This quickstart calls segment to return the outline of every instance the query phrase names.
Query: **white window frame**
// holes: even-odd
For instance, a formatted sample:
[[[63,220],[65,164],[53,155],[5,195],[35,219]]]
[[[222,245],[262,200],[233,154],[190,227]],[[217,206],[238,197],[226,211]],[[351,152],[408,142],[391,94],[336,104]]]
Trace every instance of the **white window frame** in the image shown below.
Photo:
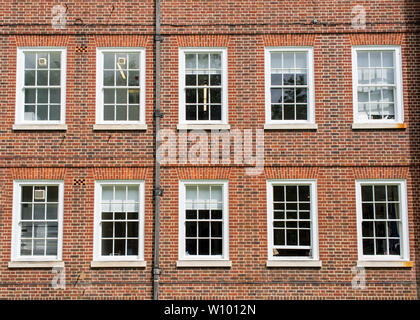
[[[353,91],[353,122],[357,124],[402,124],[404,121],[403,90],[402,85],[402,77],[401,46],[352,46],[352,69]],[[395,74],[394,72],[396,93],[395,100],[395,119],[377,119],[359,120],[358,113],[358,82],[357,59],[357,51],[383,51],[386,50],[395,52]]]
[[[98,47],[96,51],[96,124],[105,125],[129,125],[138,124],[145,125],[145,105],[146,75],[146,49],[141,47],[136,48],[130,47]],[[140,65],[140,98],[139,96],[140,108],[139,112],[140,116],[140,121],[121,120],[109,121],[103,120],[104,114],[103,88],[104,70],[103,66],[104,62],[104,53],[110,53],[108,52],[116,53],[114,52],[127,53],[139,53],[140,57],[139,61]]]
[[[286,46],[288,47],[265,47],[265,117],[266,124],[289,124],[293,125],[304,124],[315,124],[315,96],[314,73],[314,68],[313,47],[306,46],[292,47]],[[272,120],[271,117],[271,52],[306,52],[308,57],[307,61],[308,79],[307,77],[308,87],[308,94],[307,98],[308,106],[308,120]]]
[[[319,255],[318,232],[318,226],[317,181],[310,179],[295,179],[291,180],[289,179],[285,180],[281,179],[272,179],[267,181],[267,237],[268,261],[319,261]],[[310,203],[311,219],[311,235],[312,257],[292,257],[294,256],[277,257],[273,256],[273,217],[274,219],[273,210],[273,187],[278,185],[301,185],[310,186],[310,197],[311,205]]]
[[[221,47],[183,47],[179,49],[179,125],[215,125],[228,124],[228,63],[227,48]],[[186,110],[185,105],[185,54],[194,54],[196,53],[221,53],[221,64],[222,94],[221,103],[222,101],[221,120],[186,120],[185,114]]]
[[[358,261],[409,261],[409,238],[408,221],[406,180],[383,180],[365,179],[363,180],[356,180],[356,201],[357,223],[357,233],[358,255]],[[400,246],[401,246],[400,253],[401,257],[392,255],[363,255],[362,221],[362,209],[361,186],[366,185],[382,185],[384,184],[398,184],[399,186],[400,207],[401,221],[402,227],[401,225]]]
[[[229,206],[228,197],[229,199],[228,180],[179,180],[179,238],[178,243],[179,261],[229,261],[229,211],[228,213]],[[213,185],[222,186],[223,198],[223,241],[222,247],[224,252],[221,256],[209,255],[197,255],[193,256],[185,254],[185,207],[186,187],[190,185],[194,186],[201,185]]]
[[[13,211],[12,234],[11,257],[11,261],[20,262],[31,262],[62,261],[63,228],[64,197],[64,181],[52,180],[15,180],[13,183]],[[33,186],[31,185],[50,186],[59,186],[58,197],[58,212],[57,212],[58,228],[57,256],[23,256],[20,254],[21,242],[21,236],[19,223],[21,219],[21,212],[20,208],[21,200],[21,188],[24,186]]]
[[[145,180],[97,180],[95,183],[94,226],[94,236],[93,257],[93,261],[103,262],[112,261],[144,261],[144,240],[145,236],[144,232],[145,224],[144,220],[145,216],[145,205],[144,201],[145,197]],[[101,210],[102,188],[105,185],[138,185],[139,187],[139,244],[138,246],[139,252],[137,256],[102,256],[101,253]]]
[[[65,124],[66,108],[66,53],[67,51],[65,47],[17,47],[17,58],[16,63],[17,67],[16,80],[16,98],[15,125],[32,125],[36,126],[43,125],[54,125]],[[61,93],[60,100],[60,120],[46,120],[42,121],[36,120],[32,121],[24,120],[24,81],[25,57],[24,52],[34,52],[32,51],[41,52],[49,52],[53,51],[61,53],[60,84]]]

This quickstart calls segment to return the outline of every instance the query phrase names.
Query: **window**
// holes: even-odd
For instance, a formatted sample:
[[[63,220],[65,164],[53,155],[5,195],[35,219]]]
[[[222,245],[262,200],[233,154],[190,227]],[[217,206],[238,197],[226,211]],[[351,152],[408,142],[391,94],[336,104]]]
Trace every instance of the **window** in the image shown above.
[[[180,60],[179,64],[180,104],[179,109],[180,113],[179,118],[181,123],[187,123],[218,124],[227,123],[227,53],[226,49],[180,49]]]
[[[378,181],[365,180],[356,182],[357,194],[356,192],[357,206],[358,226],[359,260],[408,260],[408,232],[407,219],[406,188],[405,181]]]
[[[19,261],[56,261],[61,260],[63,208],[63,182],[53,181],[15,181],[14,186],[14,191],[12,256],[12,260]]]
[[[182,181],[180,184],[180,214],[179,243],[180,247],[179,252],[180,260],[192,260],[201,259],[212,260],[217,259],[228,260],[228,186],[227,182],[215,181]]]
[[[298,47],[296,48],[266,48],[265,53],[266,101],[266,122],[269,123],[314,123],[315,119],[314,102],[313,65],[313,48]]]
[[[66,60],[66,50],[62,48],[18,48],[17,55],[17,71],[16,124],[65,124],[65,92]]]
[[[316,181],[312,180],[272,180],[267,182],[268,228],[268,256],[269,260],[284,259],[284,260],[303,259],[309,259],[318,260],[317,225]]]
[[[113,260],[143,260],[144,236],[144,181],[100,181],[96,182],[95,195],[95,231],[94,260],[100,261]]]
[[[145,123],[145,49],[114,48],[107,49],[98,49],[97,54],[97,123],[102,124],[116,124]]]
[[[353,74],[354,116],[355,122],[394,122],[403,123],[402,89],[401,70],[401,56],[400,47],[353,47]]]

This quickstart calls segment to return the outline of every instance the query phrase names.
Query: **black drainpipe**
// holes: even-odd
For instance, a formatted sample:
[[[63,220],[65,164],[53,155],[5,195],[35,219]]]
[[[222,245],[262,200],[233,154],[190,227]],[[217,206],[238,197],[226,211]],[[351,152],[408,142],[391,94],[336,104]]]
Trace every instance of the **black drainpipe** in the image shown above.
[[[161,63],[160,61],[161,57],[161,43],[162,39],[160,33],[160,0],[156,0],[155,9],[155,32],[154,36],[155,50],[155,108],[154,114],[155,124],[155,169],[154,198],[154,255],[153,278],[153,300],[159,300],[159,281],[161,270],[159,266],[160,228],[160,198],[162,195],[163,191],[160,187],[160,163],[158,160],[158,152],[160,145],[159,138],[160,140],[160,120],[163,115],[160,108],[160,101],[161,89],[160,85]]]

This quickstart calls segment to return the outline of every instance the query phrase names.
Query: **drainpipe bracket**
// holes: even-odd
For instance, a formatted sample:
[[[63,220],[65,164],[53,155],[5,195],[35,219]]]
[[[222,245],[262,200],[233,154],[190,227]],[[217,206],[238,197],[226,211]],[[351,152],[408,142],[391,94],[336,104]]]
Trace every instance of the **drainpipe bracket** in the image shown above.
[[[157,196],[161,197],[163,194],[163,192],[164,190],[160,188],[155,188],[153,194],[156,198]]]
[[[163,42],[163,37],[159,34],[154,36],[154,41],[155,41],[158,42],[156,41]]]
[[[155,118],[160,117],[158,118],[162,118],[164,117],[164,113],[159,110],[155,110],[153,115],[154,115]]]

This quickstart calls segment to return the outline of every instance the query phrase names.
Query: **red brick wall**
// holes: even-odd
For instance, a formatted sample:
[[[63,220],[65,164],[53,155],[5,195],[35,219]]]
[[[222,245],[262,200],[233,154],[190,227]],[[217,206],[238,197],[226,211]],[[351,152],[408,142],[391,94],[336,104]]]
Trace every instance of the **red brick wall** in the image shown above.
[[[265,131],[265,168],[260,176],[247,176],[243,167],[235,164],[213,167],[164,165],[161,172],[164,194],[161,202],[161,298],[271,299],[356,298],[412,299],[418,297],[420,277],[420,207],[417,200],[420,194],[419,143],[419,111],[420,53],[419,26],[414,24],[420,17],[419,1],[268,1],[162,0],[162,51],[161,98],[163,113],[162,128],[175,130],[178,122],[178,48],[184,46],[223,46],[228,48],[229,120],[232,129],[262,129],[265,121],[264,78],[264,46],[314,46],[314,54],[316,122],[319,130]],[[97,1],[87,0],[68,3],[68,24],[65,30],[51,28],[51,9],[57,1],[0,1],[0,212],[0,298],[91,298],[152,299],[153,229],[154,76],[153,63],[154,1]],[[357,260],[357,246],[354,180],[363,178],[407,179],[408,209],[412,268],[367,269],[367,290],[355,290],[351,288],[352,268]],[[54,275],[49,269],[10,269],[13,179],[62,179],[65,185],[63,259],[66,264],[66,290],[54,290],[50,285]],[[266,178],[318,179],[319,247],[323,266],[319,269],[284,268],[268,269],[264,266],[267,258]],[[92,269],[94,185],[96,179],[145,179],[145,258],[148,266],[144,269],[128,268]],[[175,265],[178,258],[178,183],[179,179],[229,179],[229,244],[232,269],[211,268],[179,269]],[[407,129],[352,131],[353,114],[352,95],[351,44],[396,45],[402,46],[404,117]],[[66,131],[14,131],[16,82],[16,47],[35,46],[67,46]],[[141,46],[146,48],[146,131],[94,131],[96,86],[96,46]],[[351,10],[356,3],[366,7],[368,25],[364,31],[351,28]],[[76,53],[75,48],[81,45],[87,45],[87,53]],[[76,186],[72,183],[78,178],[85,178],[85,185]]]

